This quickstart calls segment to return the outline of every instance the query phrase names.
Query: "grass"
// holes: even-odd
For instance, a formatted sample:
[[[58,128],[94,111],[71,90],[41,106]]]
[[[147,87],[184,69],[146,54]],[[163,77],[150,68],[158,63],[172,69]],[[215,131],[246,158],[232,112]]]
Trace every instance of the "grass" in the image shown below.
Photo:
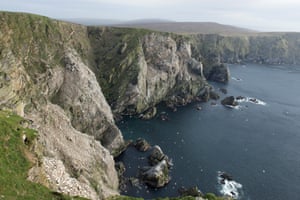
[[[69,197],[52,191],[45,187],[39,184],[34,183],[27,180],[27,174],[32,164],[29,160],[25,155],[27,155],[32,142],[37,135],[37,134],[34,130],[22,127],[21,123],[25,121],[20,117],[9,112],[4,111],[0,111],[0,181],[0,199],[13,200],[58,200],[85,199],[83,198],[73,197]],[[24,144],[22,137],[25,133],[28,141]]]
[[[231,198],[223,197],[218,197],[211,193],[207,193],[201,198],[208,200],[232,200]],[[160,198],[155,199],[157,200],[194,200],[197,198],[190,196],[184,196],[180,197],[174,197],[170,198],[168,197]],[[143,200],[143,198],[139,198],[126,196],[115,196],[108,199],[109,200]]]

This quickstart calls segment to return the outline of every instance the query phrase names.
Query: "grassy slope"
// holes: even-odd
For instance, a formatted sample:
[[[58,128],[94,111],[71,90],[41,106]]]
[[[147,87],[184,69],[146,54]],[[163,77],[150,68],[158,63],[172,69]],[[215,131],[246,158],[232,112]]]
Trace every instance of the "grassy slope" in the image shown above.
[[[28,160],[28,156],[24,156],[29,154],[29,147],[31,142],[36,136],[36,132],[30,129],[24,128],[19,124],[24,121],[21,117],[4,111],[0,111],[0,180],[0,199],[13,200],[18,200],[16,199],[25,200],[47,200],[51,199],[56,200],[83,199],[84,198],[74,198],[65,196],[51,191],[47,188],[39,184],[33,183],[27,180],[26,179],[28,171],[32,163]],[[28,137],[28,143],[24,144],[22,140],[23,133]]]

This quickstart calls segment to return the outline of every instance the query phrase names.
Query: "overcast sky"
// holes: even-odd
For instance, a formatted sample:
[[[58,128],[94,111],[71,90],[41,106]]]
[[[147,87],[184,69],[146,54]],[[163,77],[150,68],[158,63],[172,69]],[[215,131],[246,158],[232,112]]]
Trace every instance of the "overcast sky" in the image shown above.
[[[165,19],[177,21],[207,21],[239,26],[252,29],[266,31],[296,31],[300,32],[300,0],[0,0],[0,10],[29,12],[48,16],[54,18],[77,18],[110,19],[126,20],[145,19],[153,18],[158,19]]]

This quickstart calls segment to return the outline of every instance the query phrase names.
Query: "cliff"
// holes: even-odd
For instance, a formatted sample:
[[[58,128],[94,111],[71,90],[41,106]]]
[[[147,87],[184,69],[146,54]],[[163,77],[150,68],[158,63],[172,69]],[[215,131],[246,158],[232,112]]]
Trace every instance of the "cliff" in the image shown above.
[[[0,108],[10,110],[32,121],[30,126],[39,132],[34,147],[34,154],[38,159],[29,174],[29,179],[43,184],[56,191],[75,196],[77,195],[93,199],[99,199],[118,194],[118,180],[117,173],[114,169],[114,161],[111,153],[117,152],[123,144],[122,135],[114,123],[112,114],[94,74],[88,67],[90,63],[89,57],[90,45],[87,35],[87,27],[60,22],[43,17],[25,14],[1,13],[0,18],[0,78]]]
[[[122,134],[115,124],[114,116],[146,113],[161,102],[166,102],[168,106],[184,105],[195,99],[209,97],[210,87],[206,79],[227,83],[229,76],[228,68],[221,62],[246,62],[299,64],[299,34],[244,35],[240,36],[200,35],[185,36],[138,29],[95,27],[89,27],[58,21],[35,15],[11,13],[0,13],[0,109],[13,112],[29,120],[26,126],[37,131],[37,137],[32,141],[31,152],[33,156],[31,169],[28,173],[28,179],[42,184],[55,191],[73,196],[80,196],[92,199],[103,199],[118,194],[118,177],[114,165],[113,156],[118,155],[124,146]]]
[[[196,55],[201,55],[208,63],[211,61],[216,61],[228,63],[239,63],[243,62],[246,63],[271,64],[286,64],[295,65],[300,64],[300,33],[257,33],[253,34],[246,34],[231,36],[211,34],[193,35],[192,37],[194,41],[193,51]]]
[[[188,38],[172,34],[164,33],[160,33],[136,29],[105,28],[89,27],[88,30],[94,52],[96,59],[96,68],[100,84],[114,113],[119,114],[132,114],[141,113],[163,101],[170,101],[173,103],[178,103],[185,104],[186,101],[190,101],[194,97],[200,95],[207,84],[202,72],[202,63],[192,57],[191,44]]]

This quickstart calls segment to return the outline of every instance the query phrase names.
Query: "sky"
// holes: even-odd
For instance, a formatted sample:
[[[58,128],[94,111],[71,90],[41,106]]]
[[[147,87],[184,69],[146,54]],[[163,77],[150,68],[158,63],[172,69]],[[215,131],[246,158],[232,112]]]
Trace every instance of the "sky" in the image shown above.
[[[0,10],[7,11],[13,11],[34,13],[58,19],[79,18],[102,19],[125,20],[150,19],[163,19],[175,21],[196,22],[214,22],[242,27],[262,31],[295,31],[300,32],[300,0],[0,0]]]

